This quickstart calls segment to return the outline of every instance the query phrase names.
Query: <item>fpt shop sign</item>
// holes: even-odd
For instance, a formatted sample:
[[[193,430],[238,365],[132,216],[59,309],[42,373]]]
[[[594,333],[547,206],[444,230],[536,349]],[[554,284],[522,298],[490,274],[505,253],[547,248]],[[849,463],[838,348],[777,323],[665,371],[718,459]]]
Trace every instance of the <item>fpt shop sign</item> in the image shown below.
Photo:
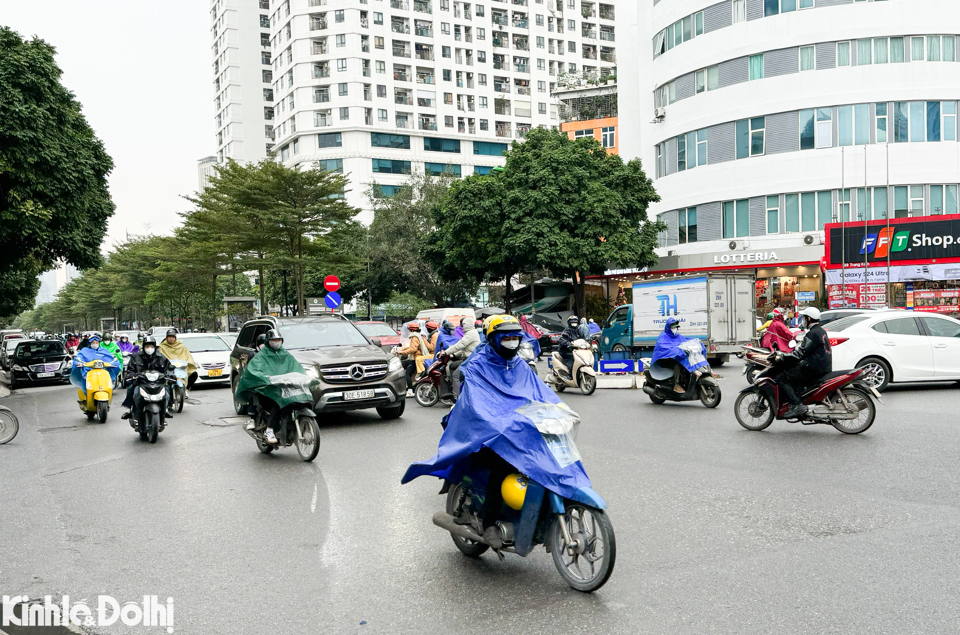
[[[828,264],[853,264],[866,262],[890,262],[960,258],[960,215],[938,220],[913,221],[908,219],[891,220],[888,227],[886,222],[873,222],[865,227],[862,223],[834,224],[828,226]]]

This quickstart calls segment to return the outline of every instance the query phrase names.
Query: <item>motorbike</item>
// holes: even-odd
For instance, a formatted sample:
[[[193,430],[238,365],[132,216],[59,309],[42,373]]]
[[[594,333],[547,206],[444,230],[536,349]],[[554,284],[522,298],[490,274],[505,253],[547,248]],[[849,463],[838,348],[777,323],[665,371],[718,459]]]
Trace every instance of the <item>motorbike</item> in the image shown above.
[[[106,423],[110,406],[115,380],[111,378],[109,370],[117,365],[100,360],[85,362],[83,366],[88,369],[86,376],[86,390],[78,389],[78,401],[81,410],[90,421],[96,416],[100,423]]]
[[[280,410],[279,424],[274,431],[279,444],[270,444],[264,436],[269,416],[258,398],[246,408],[252,412],[253,421],[245,427],[245,431],[255,440],[258,448],[264,454],[270,454],[280,446],[287,447],[295,445],[301,459],[305,462],[312,462],[318,454],[320,443],[320,433],[312,403],[305,401],[290,404]],[[311,378],[305,375],[282,375],[275,378],[274,385],[282,390],[286,387],[310,395]]]
[[[173,410],[177,413],[182,413],[186,398],[187,390],[187,370],[188,364],[186,361],[177,359],[169,361],[174,368],[175,384],[172,388],[173,392]]]
[[[643,390],[654,404],[662,404],[668,401],[682,402],[699,400],[706,408],[715,408],[721,403],[722,393],[716,378],[709,365],[689,373],[674,359],[660,359],[645,366]],[[690,360],[703,359],[701,343],[697,340],[689,340],[679,345]],[[674,380],[676,366],[680,366],[680,373],[676,381],[685,391],[681,393],[674,391],[675,380]]]
[[[876,415],[876,401],[883,403],[879,393],[867,381],[871,373],[863,368],[831,372],[821,378],[801,395],[801,401],[808,409],[806,414],[798,418],[788,419],[784,416],[790,405],[781,399],[775,376],[787,367],[792,358],[784,358],[776,354],[769,354],[768,359],[770,365],[759,372],[753,385],[740,392],[734,407],[735,415],[741,426],[752,431],[761,431],[770,426],[775,419],[808,425],[819,424],[830,425],[844,434],[860,434],[872,426]]]
[[[520,345],[518,353],[520,358],[527,362],[536,375],[537,374],[536,359],[536,352],[532,342],[528,341],[523,341]]]
[[[573,369],[567,369],[563,362],[559,351],[554,351],[551,356],[553,368],[544,381],[558,392],[562,392],[567,387],[579,387],[583,394],[590,395],[596,390],[597,385],[596,372],[593,367],[595,355],[594,350],[588,342],[582,338],[573,342]]]
[[[415,398],[418,404],[424,407],[431,407],[442,401],[444,405],[452,406],[455,400],[452,394],[452,389],[446,375],[447,367],[450,359],[448,355],[441,354],[435,358],[433,362],[418,379],[414,382],[413,387]]]
[[[570,587],[583,592],[592,592],[603,586],[612,574],[616,556],[615,536],[612,524],[605,511],[606,503],[590,488],[579,489],[579,500],[565,498],[549,490],[534,480],[517,473],[509,474],[499,482],[491,482],[493,471],[488,463],[480,459],[482,453],[475,453],[447,478],[439,494],[446,495],[445,511],[434,514],[433,523],[449,532],[455,545],[465,556],[478,557],[493,546],[484,536],[483,511],[488,492],[493,487],[505,492],[494,527],[500,539],[494,550],[502,561],[506,552],[526,557],[541,543],[552,556],[559,574]],[[581,459],[575,441],[580,419],[562,404],[530,404],[527,415],[534,423],[546,447],[560,466],[565,467]],[[522,492],[518,499],[507,495],[508,488]]]
[[[138,432],[142,441],[146,441],[152,444],[156,443],[159,433],[163,431],[166,425],[167,395],[167,385],[173,383],[173,379],[169,375],[165,375],[158,371],[147,371],[136,376],[134,380],[133,405],[131,412],[130,424],[133,429]]]
[[[743,374],[749,384],[754,384],[757,376],[762,369],[770,367],[769,355],[774,352],[774,350],[761,346],[756,342],[752,345],[747,345],[742,347],[744,350],[736,355],[745,360]],[[790,349],[796,348],[805,335],[805,331],[797,329],[792,331],[794,339],[789,341],[788,345]]]
[[[7,407],[0,405],[0,446],[9,442],[18,435],[19,428],[19,421],[15,414]]]

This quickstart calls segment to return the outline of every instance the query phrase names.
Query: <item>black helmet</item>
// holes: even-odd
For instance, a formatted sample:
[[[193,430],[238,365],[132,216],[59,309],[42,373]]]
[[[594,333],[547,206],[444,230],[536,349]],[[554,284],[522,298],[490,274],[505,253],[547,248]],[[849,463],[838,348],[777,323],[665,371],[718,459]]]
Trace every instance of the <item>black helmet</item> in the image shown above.
[[[567,322],[568,326],[574,327],[578,325],[579,323],[579,319],[576,315],[572,315],[567,318]]]
[[[266,341],[266,334],[261,334],[257,337],[256,342],[256,346],[259,348],[265,345]]]
[[[267,331],[265,339],[268,341],[279,339],[282,343],[283,338],[278,329],[271,329]]]
[[[157,343],[155,337],[151,335],[146,335],[143,339],[141,349],[145,352],[146,346],[151,345],[156,349]]]
[[[166,333],[166,337],[172,336],[176,337],[178,333],[179,332],[175,329],[171,328]]]

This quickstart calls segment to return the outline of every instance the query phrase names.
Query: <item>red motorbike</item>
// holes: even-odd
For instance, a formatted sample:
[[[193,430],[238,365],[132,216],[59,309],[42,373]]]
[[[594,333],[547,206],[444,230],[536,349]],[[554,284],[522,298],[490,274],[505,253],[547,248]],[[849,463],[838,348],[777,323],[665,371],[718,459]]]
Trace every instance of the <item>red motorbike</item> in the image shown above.
[[[846,434],[858,434],[864,432],[873,424],[876,413],[875,399],[882,403],[879,393],[864,381],[870,375],[865,369],[861,368],[828,373],[801,395],[801,402],[808,407],[805,415],[795,419],[786,419],[785,415],[790,405],[780,399],[779,387],[774,378],[794,359],[773,354],[768,356],[770,366],[758,372],[753,384],[741,392],[735,403],[735,415],[741,426],[752,431],[764,430],[776,419],[809,425],[818,424],[832,425],[835,429]]]
[[[455,400],[452,394],[452,389],[446,376],[446,370],[450,357],[441,353],[433,362],[415,381],[413,387],[415,398],[418,404],[424,407],[431,407],[442,401],[445,405],[452,406]]]

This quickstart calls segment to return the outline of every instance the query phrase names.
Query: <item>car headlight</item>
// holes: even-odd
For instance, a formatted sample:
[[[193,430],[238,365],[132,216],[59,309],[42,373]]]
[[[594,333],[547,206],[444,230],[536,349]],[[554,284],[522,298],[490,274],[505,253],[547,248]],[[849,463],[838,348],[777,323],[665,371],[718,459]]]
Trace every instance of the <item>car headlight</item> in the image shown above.
[[[401,370],[402,366],[401,360],[397,357],[392,357],[388,364],[388,373],[397,371]]]
[[[307,375],[315,379],[319,379],[319,372],[314,364],[301,364],[302,367]]]
[[[25,372],[27,370],[26,369],[17,364],[13,364],[11,368],[15,371]]]

